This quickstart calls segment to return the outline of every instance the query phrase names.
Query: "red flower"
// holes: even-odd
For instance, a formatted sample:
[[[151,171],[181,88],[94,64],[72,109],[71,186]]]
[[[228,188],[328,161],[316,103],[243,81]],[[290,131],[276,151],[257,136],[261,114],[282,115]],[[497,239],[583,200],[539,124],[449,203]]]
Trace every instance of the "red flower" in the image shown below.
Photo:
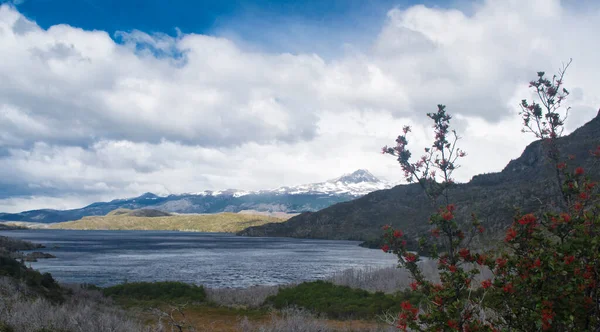
[[[482,226],[478,226],[477,230],[478,230],[479,233],[483,233],[485,230],[486,229]]]
[[[583,192],[579,194],[579,199],[584,200],[590,199],[589,198],[589,194],[585,192]]]
[[[543,330],[547,330],[551,328],[551,324],[553,317],[554,319],[555,314],[552,309],[543,309],[542,312],[542,328]]]
[[[415,254],[411,253],[406,253],[404,256],[405,260],[410,263],[411,262],[415,262],[417,258],[417,256]]]
[[[443,257],[444,258],[440,258],[438,264],[442,266],[448,265],[447,264],[447,258]]]
[[[485,255],[479,255],[477,258],[477,262],[479,265],[483,265],[485,262],[487,258],[487,256]]]
[[[442,214],[442,218],[447,221],[449,221],[453,219],[454,218],[453,214],[449,211],[447,212],[446,212]]]
[[[390,225],[384,225],[382,228],[382,230],[386,231],[387,230],[390,228]]]
[[[505,241],[508,242],[509,242],[515,239],[517,235],[517,233],[513,228],[509,228],[506,234]]]
[[[506,293],[511,293],[511,294],[515,292],[515,291],[512,284],[510,283],[506,284],[503,288],[503,291]]]
[[[531,224],[536,222],[537,218],[532,214],[526,214],[525,216],[521,217],[522,218],[518,220],[518,223],[522,225],[526,225]]]
[[[470,258],[470,253],[469,249],[465,248],[463,248],[459,250],[459,255],[465,260],[469,260]]]
[[[574,261],[575,257],[571,255],[572,256],[566,256],[564,259],[565,264],[569,265],[570,264]]]
[[[415,281],[416,282],[412,282],[410,285],[411,289],[414,291],[416,291],[418,288],[420,284],[419,283]]]
[[[501,258],[499,258],[496,261],[497,266],[498,264],[498,268],[503,268],[506,264],[507,263],[507,259]]]
[[[453,320],[448,320],[447,324],[449,328],[456,330],[460,329],[459,328],[459,326],[457,322]]]
[[[403,331],[407,331],[407,323],[403,321],[399,321],[396,327],[400,330]]]
[[[534,262],[533,267],[538,268],[541,266],[541,261],[538,257]]]
[[[558,164],[557,163],[557,168],[560,169],[565,169],[566,167],[566,163],[562,162]]]
[[[411,303],[407,301],[403,301],[401,304],[402,311],[406,312],[403,316],[402,313],[400,317],[404,320],[408,319],[415,320],[418,312],[418,308],[414,307],[413,307]],[[410,315],[406,315],[406,313],[410,313]]]
[[[412,309],[412,305],[411,303],[407,301],[403,301],[401,304],[402,311],[403,310],[410,311]]]
[[[450,204],[446,206],[446,210],[449,212],[453,212],[455,210],[455,206],[454,204]]]
[[[484,289],[487,289],[492,286],[492,284],[491,280],[488,279],[483,281],[482,280],[481,284]]]
[[[575,175],[579,176],[584,174],[585,172],[585,171],[583,167],[577,167],[575,170]]]
[[[386,244],[385,246],[384,244],[381,248],[383,251],[384,252],[388,253],[387,252],[389,251],[390,247]]]
[[[457,271],[457,267],[454,265],[450,265],[449,268],[449,270],[453,273]]]
[[[393,234],[393,237],[396,238],[402,237],[404,235],[402,231],[396,230],[395,230]]]
[[[431,230],[431,233],[433,237],[438,238],[440,235],[440,230],[439,228],[435,228]]]
[[[570,215],[566,213],[563,213],[560,215],[563,221],[567,223],[569,223],[571,221],[571,217]]]
[[[576,202],[578,203],[575,203],[573,207],[576,211],[580,211],[583,207],[583,206],[580,202]]]

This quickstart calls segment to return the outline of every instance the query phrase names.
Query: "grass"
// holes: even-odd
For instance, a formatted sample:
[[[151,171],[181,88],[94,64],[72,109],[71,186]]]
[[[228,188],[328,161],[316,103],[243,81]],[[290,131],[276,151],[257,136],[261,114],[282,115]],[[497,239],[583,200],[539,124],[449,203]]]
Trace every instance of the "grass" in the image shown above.
[[[156,302],[191,302],[198,303],[206,301],[206,293],[203,286],[197,286],[180,282],[167,281],[163,282],[136,282],[120,284],[102,289],[102,293],[106,296],[114,299],[118,302],[125,303],[132,303],[141,302],[145,303]]]
[[[365,290],[351,288],[346,286],[336,285],[330,282],[322,281],[316,281],[312,282],[305,282],[293,287],[285,288],[280,289],[276,295],[271,296],[266,299],[265,303],[279,309],[296,306],[309,310],[314,313],[323,314],[332,319],[346,319],[350,318],[359,319],[372,319],[388,310],[394,309],[398,308],[403,301],[410,301],[416,304],[420,300],[415,294],[407,291],[395,293],[394,295],[381,292],[372,293]]]
[[[133,215],[133,211],[129,213],[122,213],[121,209],[118,213],[110,213],[105,216],[95,216],[85,217],[79,220],[54,224],[48,227],[56,229],[95,230],[169,230],[182,231],[215,232],[235,233],[249,227],[262,225],[268,223],[280,223],[287,219],[261,215],[234,213],[202,214],[185,214],[165,216],[149,217]]]

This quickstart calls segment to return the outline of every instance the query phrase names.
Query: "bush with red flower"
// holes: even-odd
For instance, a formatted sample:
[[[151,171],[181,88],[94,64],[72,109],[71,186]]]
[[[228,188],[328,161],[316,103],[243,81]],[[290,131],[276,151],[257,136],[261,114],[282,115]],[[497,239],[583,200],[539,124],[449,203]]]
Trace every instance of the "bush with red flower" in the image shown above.
[[[588,178],[585,168],[573,165],[575,157],[563,158],[556,140],[561,136],[568,109],[564,110],[560,106],[569,93],[563,86],[563,77],[570,62],[551,79],[546,78],[544,72],[539,72],[536,80],[529,82],[539,100],[530,102],[523,100],[520,105],[525,132],[531,132],[544,141],[545,156],[555,170],[554,181],[557,193],[542,209],[517,216],[506,232],[503,246],[493,252],[483,252],[470,247],[472,238],[482,233],[484,229],[474,214],[469,221],[457,220],[458,207],[452,204],[449,190],[454,184],[451,175],[458,168],[457,159],[467,155],[455,146],[459,138],[455,131],[450,130],[450,116],[443,105],[438,105],[437,113],[429,113],[428,117],[434,122],[435,141],[416,162],[411,161],[412,154],[408,147],[409,126],[404,128],[394,147],[384,147],[383,152],[396,156],[407,180],[420,184],[433,206],[441,205],[428,221],[432,227],[430,237],[420,239],[421,248],[430,250],[430,258],[438,261],[439,282],[427,279],[420,267],[418,254],[407,251],[404,233],[389,226],[384,227],[384,251],[397,254],[400,265],[410,272],[414,280],[410,289],[425,295],[418,307],[402,305],[396,325],[400,330],[429,331],[534,331],[541,330],[564,331],[592,331],[600,329],[600,295],[598,291],[600,271],[600,196],[597,185]],[[492,272],[492,277],[476,283],[470,282],[476,279],[484,268]],[[600,158],[599,147],[589,153]]]

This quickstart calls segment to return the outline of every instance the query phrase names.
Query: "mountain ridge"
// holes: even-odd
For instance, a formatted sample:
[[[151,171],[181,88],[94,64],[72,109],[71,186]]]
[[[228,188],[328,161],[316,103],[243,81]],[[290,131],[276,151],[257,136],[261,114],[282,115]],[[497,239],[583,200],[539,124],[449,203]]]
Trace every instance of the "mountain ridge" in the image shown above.
[[[376,191],[351,201],[338,203],[319,211],[302,213],[281,224],[267,224],[257,227],[251,227],[238,234],[249,236],[268,236],[373,241],[380,238],[382,225],[391,224],[396,228],[401,229],[415,241],[418,236],[429,230],[428,218],[434,210],[418,184],[397,185],[390,189]],[[471,213],[478,215],[491,236],[499,236],[510,225],[517,210],[532,212],[540,208],[540,200],[545,200],[554,196],[556,192],[552,190],[553,182],[549,180],[556,169],[544,160],[542,141],[538,140],[528,145],[517,159],[512,160],[499,172],[476,175],[467,183],[457,184],[452,190],[453,201],[458,209],[456,215],[465,220],[469,220]],[[592,178],[600,180],[600,171],[597,166],[597,161],[592,158],[589,152],[600,145],[600,114],[570,134],[557,140],[558,146],[563,155],[570,154],[575,158],[574,162],[584,167]]]
[[[87,216],[102,216],[114,210],[121,208],[136,210],[141,209],[152,209],[168,213],[205,213],[238,212],[245,210],[253,210],[261,212],[276,212],[295,213],[319,210],[335,203],[346,201],[362,196],[373,191],[393,187],[389,183],[380,180],[363,168],[352,173],[345,174],[337,178],[322,182],[254,191],[245,191],[233,189],[218,191],[206,191],[194,193],[174,194],[162,196],[148,192],[136,197],[115,199],[108,202],[95,202],[79,209],[61,210],[44,209],[27,211],[16,213],[0,213],[0,221],[11,221],[49,223],[77,220]]]

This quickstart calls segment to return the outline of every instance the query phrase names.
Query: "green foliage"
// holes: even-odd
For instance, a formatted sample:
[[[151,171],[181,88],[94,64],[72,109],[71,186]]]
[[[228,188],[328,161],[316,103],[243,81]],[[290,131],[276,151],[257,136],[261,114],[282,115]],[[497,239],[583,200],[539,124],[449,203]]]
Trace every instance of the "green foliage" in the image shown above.
[[[382,292],[371,293],[365,290],[355,289],[345,286],[334,285],[333,283],[322,281],[315,281],[313,282],[306,282],[293,287],[280,289],[278,294],[271,296],[266,299],[265,304],[273,305],[277,309],[295,306],[304,308],[316,313],[324,314],[331,318],[373,318],[377,315],[384,313],[387,310],[397,310],[401,302],[408,300],[412,302],[417,303],[420,297],[415,293],[401,292],[395,295],[389,295]]]
[[[0,321],[0,332],[13,332],[15,331],[12,327],[5,323]]]
[[[137,282],[121,284],[103,289],[103,294],[108,297],[109,296],[121,301],[129,302],[130,301],[158,301],[199,302],[203,302],[206,298],[205,290],[203,286],[198,286],[181,282],[166,281],[164,282]]]
[[[34,249],[43,248],[43,246],[39,244],[35,244],[31,242],[23,240],[8,237],[4,236],[0,236],[0,248],[4,248],[4,251],[13,252],[25,250],[30,250]]]
[[[22,263],[10,257],[0,255],[0,276],[4,276],[11,277],[15,279],[23,281],[35,291],[49,300],[53,302],[64,302],[63,291],[53,278],[50,273],[41,273],[33,269],[27,267]]]

